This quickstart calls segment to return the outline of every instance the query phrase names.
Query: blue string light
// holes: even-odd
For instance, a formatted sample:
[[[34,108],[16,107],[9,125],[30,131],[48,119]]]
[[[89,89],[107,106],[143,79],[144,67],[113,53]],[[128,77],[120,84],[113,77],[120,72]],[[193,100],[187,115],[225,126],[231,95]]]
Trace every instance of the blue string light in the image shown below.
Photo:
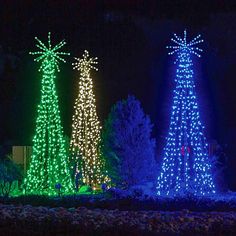
[[[174,92],[173,103],[169,131],[166,145],[164,149],[164,156],[157,185],[157,195],[166,196],[173,196],[190,194],[197,195],[209,195],[215,193],[215,184],[214,186],[211,170],[211,165],[209,161],[207,145],[203,132],[204,127],[201,123],[196,95],[194,80],[193,64],[191,56],[194,55],[201,57],[202,49],[195,46],[202,42],[201,35],[199,35],[189,42],[187,42],[187,34],[185,29],[183,39],[175,34],[171,41],[177,45],[171,46],[167,46],[167,48],[172,50],[167,54],[171,55],[176,54],[178,58],[173,62],[177,64],[176,75],[175,79],[176,85]]]

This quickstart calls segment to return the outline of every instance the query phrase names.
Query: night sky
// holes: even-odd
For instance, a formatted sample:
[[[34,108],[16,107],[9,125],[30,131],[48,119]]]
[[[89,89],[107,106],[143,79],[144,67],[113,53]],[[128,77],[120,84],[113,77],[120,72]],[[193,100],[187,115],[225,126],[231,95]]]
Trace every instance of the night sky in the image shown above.
[[[8,1],[0,0],[0,7],[0,145],[30,145],[34,134],[36,114],[36,108],[40,98],[40,75],[37,70],[39,66],[28,53],[36,50],[34,36],[46,42],[49,30],[52,34],[52,42],[57,43],[64,38],[68,42],[63,51],[71,52],[71,56],[67,58],[67,63],[60,65],[61,71],[56,80],[63,124],[66,135],[70,136],[72,109],[77,92],[78,73],[72,70],[73,57],[80,57],[85,49],[89,50],[91,56],[97,56],[99,60],[99,71],[92,74],[94,82],[98,114],[102,124],[106,118],[112,105],[117,101],[125,98],[130,94],[135,95],[141,102],[145,112],[149,114],[154,125],[153,135],[157,140],[157,158],[159,159],[168,129],[174,83],[175,68],[173,64],[174,58],[167,55],[168,51],[165,47],[170,44],[170,39],[174,32],[181,36],[186,28],[190,39],[200,33],[205,41],[201,46],[204,50],[201,59],[194,58],[195,79],[197,88],[201,119],[205,126],[205,134],[208,140],[217,140],[228,158],[225,175],[229,188],[236,190],[235,174],[236,166],[236,76],[236,2],[219,0],[211,1],[199,1],[195,0],[183,1],[168,0],[158,1],[111,1]]]

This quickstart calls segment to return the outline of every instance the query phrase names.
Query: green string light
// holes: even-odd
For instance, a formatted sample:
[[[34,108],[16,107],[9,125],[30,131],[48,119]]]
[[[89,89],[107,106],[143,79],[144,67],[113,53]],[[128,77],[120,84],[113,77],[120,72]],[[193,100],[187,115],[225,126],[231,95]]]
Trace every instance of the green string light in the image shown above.
[[[61,123],[58,101],[54,79],[56,78],[55,73],[57,70],[59,73],[59,61],[66,62],[61,56],[70,55],[69,53],[57,51],[66,44],[64,40],[52,48],[50,32],[48,34],[48,47],[36,37],[37,42],[36,46],[41,50],[34,52],[30,52],[31,55],[35,55],[39,56],[33,60],[37,62],[41,62],[41,65],[39,69],[42,73],[42,79],[41,100],[38,106],[38,114],[36,122],[36,131],[33,140],[33,152],[31,158],[30,165],[25,179],[24,180],[24,185],[26,194],[41,194],[52,195],[56,194],[55,184],[61,183],[62,191],[66,193],[73,191],[73,186],[69,170],[69,165],[68,161],[69,159],[66,153],[65,142],[63,135],[63,131]]]

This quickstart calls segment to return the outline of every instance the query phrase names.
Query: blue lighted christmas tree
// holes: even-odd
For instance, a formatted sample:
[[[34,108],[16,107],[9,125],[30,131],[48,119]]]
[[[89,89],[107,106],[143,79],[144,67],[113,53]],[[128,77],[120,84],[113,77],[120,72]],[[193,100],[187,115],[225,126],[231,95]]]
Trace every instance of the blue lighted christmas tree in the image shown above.
[[[198,105],[195,88],[192,55],[201,56],[202,49],[195,46],[202,42],[201,35],[199,35],[189,42],[186,39],[186,31],[184,31],[184,37],[182,38],[174,34],[174,38],[170,40],[176,44],[175,46],[168,46],[167,48],[171,49],[170,55],[176,54],[176,62],[177,66],[175,79],[176,85],[174,92],[173,103],[169,131],[166,145],[164,149],[164,156],[160,174],[158,178],[157,191],[157,195],[168,196],[173,196],[189,194],[200,195],[207,195],[215,193],[215,187],[211,171],[211,165],[209,161],[207,145],[203,132],[204,128],[200,120]]]

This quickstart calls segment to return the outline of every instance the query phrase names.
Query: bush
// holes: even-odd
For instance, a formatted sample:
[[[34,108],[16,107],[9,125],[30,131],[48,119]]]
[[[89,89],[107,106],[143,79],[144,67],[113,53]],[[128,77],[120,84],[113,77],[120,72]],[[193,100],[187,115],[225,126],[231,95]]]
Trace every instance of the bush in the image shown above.
[[[101,149],[106,161],[108,170],[113,183],[115,183],[118,188],[130,188],[131,186],[143,184],[143,183],[156,181],[156,173],[157,171],[155,157],[155,140],[151,136],[152,129],[153,125],[152,125],[149,117],[145,115],[140,103],[134,96],[127,96],[129,97],[125,100],[117,102],[112,108],[107,120],[106,120],[102,134],[102,142]]]
[[[12,160],[10,155],[7,155],[7,156],[1,159],[0,160],[0,192],[2,196],[7,197],[8,197],[11,192],[14,188],[13,183],[16,181],[20,181],[22,178],[22,173],[20,169]]]
[[[42,206],[74,208],[79,207],[86,207],[90,209],[106,209],[133,210],[133,211],[140,210],[170,211],[177,211],[185,209],[198,212],[202,211],[206,212],[211,211],[236,211],[236,193],[229,192],[221,195],[217,195],[210,197],[199,197],[191,196],[182,198],[180,197],[171,198],[155,197],[147,197],[143,194],[142,190],[136,189],[133,192],[119,189],[112,188],[107,191],[106,196],[104,194],[78,195],[72,195],[59,197],[51,197],[39,195],[24,195],[16,197],[2,198],[0,196],[0,202],[4,202],[8,204],[21,205],[21,204],[25,205]]]

